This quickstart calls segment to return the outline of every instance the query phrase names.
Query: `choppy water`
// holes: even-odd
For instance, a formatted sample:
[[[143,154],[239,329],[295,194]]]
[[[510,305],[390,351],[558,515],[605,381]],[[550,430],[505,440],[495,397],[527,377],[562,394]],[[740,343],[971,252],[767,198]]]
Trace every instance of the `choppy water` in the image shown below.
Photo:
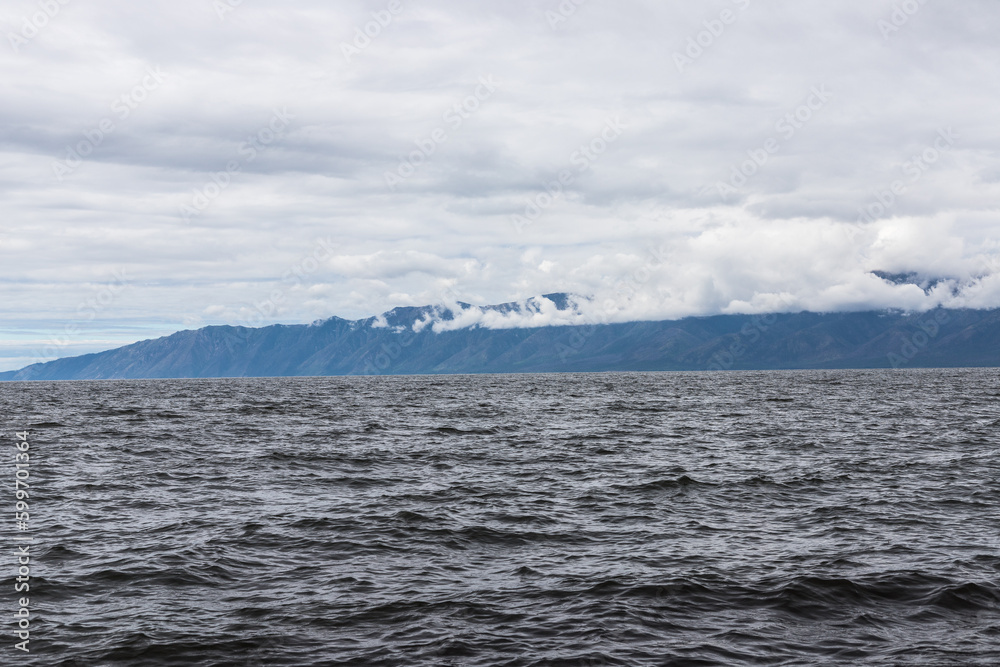
[[[894,371],[153,381],[0,385],[0,413],[6,425],[2,456],[13,460],[12,430],[28,427],[32,432],[33,617],[30,658],[13,651],[13,624],[3,626],[0,663],[43,665],[987,665],[1000,663],[1000,371]],[[4,583],[0,605],[12,613],[17,595]],[[13,574],[13,550],[6,541],[0,567]],[[13,512],[13,491],[0,494]]]

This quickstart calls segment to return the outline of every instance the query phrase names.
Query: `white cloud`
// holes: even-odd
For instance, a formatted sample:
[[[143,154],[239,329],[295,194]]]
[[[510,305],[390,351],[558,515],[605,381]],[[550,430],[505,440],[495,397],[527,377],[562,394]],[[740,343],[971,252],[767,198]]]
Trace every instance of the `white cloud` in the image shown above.
[[[153,326],[157,331],[245,320],[303,322],[326,316],[366,317],[402,304],[507,302],[561,290],[590,296],[578,316],[599,321],[777,309],[927,308],[935,304],[1000,307],[995,279],[971,280],[998,271],[1000,132],[994,118],[1000,95],[994,80],[1000,7],[988,0],[927,4],[886,40],[877,23],[893,11],[890,0],[774,3],[649,1],[584,4],[553,29],[545,15],[559,6],[552,0],[518,0],[486,6],[447,0],[410,3],[349,63],[341,49],[387,2],[243,2],[222,18],[203,0],[152,0],[140,14],[118,2],[68,3],[20,49],[0,48],[0,157],[2,318],[8,322],[42,322],[48,336],[74,321],[79,306],[120,268],[131,276],[131,288],[89,324]],[[740,15],[681,73],[673,58],[727,7]],[[236,158],[240,168],[200,214],[185,222],[179,209]],[[240,148],[266,126],[277,108],[294,115],[287,128],[248,160]],[[441,127],[446,135],[394,191],[384,179]],[[873,278],[873,269],[956,280],[930,292]],[[724,199],[717,189],[771,140],[779,147]],[[16,32],[38,4],[20,0],[5,4],[0,33]],[[913,163],[949,127],[958,138],[914,179]],[[60,182],[52,166],[89,140],[94,150]],[[452,123],[449,115],[491,75],[498,88]],[[310,272],[300,270],[319,238],[334,238],[337,248]],[[874,221],[856,221],[898,181],[905,187]],[[547,193],[552,199],[529,225],[517,228],[511,218]],[[831,93],[821,107],[794,117],[818,86]],[[545,311],[521,316],[518,326],[558,320],[566,315]],[[514,319],[472,313],[462,316],[489,326],[510,326]],[[593,143],[615,117],[625,126],[613,142]],[[280,304],[260,318],[258,305],[279,289]],[[153,67],[164,80],[135,95]],[[554,194],[545,192],[563,171],[572,177]],[[124,118],[115,102],[125,94],[133,107]],[[97,142],[94,132],[107,119],[115,126]]]

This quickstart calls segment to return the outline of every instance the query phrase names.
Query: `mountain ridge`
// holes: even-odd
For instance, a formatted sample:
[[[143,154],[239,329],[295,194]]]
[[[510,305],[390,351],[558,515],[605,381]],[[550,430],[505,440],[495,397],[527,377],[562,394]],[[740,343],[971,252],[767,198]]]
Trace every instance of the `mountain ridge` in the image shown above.
[[[308,324],[254,328],[220,325],[188,330],[106,351],[41,363],[0,374],[0,381],[414,374],[706,370],[1000,366],[1000,310],[938,310],[921,313],[867,311],[848,313],[788,313],[757,315],[720,315],[648,322],[496,328],[475,325],[436,331],[432,323],[446,324],[468,312],[469,304],[458,303],[458,312],[447,306],[400,307],[360,321],[333,317]],[[481,307],[478,312],[503,316],[536,314],[554,304],[557,314],[571,315],[577,305],[573,295],[556,293],[523,302]]]

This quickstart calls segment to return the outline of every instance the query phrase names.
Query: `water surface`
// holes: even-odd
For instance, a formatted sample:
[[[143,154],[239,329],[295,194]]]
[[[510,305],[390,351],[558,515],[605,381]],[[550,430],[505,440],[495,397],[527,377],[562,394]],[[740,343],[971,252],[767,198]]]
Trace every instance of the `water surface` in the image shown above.
[[[32,434],[33,608],[31,658],[3,646],[3,664],[74,665],[988,665],[1000,663],[1000,444],[1000,372],[993,370],[629,374],[87,382],[0,385],[0,413],[7,427],[4,444],[13,459],[12,432],[28,427]],[[0,603],[13,610],[16,595],[9,590]]]

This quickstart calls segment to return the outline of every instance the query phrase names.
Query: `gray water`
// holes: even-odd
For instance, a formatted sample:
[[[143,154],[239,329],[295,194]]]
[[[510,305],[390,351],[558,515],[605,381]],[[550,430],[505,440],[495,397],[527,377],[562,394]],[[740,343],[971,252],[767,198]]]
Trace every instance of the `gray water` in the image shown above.
[[[14,430],[30,430],[31,462],[31,563],[31,654],[15,651],[14,621],[5,624],[0,663],[35,665],[990,665],[1000,663],[1000,444],[1000,371],[946,371],[853,371],[74,382],[0,385],[4,459],[13,461]],[[10,620],[19,596],[5,583],[0,602]],[[0,500],[14,509],[12,464]],[[14,549],[7,540],[0,567],[15,572]]]

